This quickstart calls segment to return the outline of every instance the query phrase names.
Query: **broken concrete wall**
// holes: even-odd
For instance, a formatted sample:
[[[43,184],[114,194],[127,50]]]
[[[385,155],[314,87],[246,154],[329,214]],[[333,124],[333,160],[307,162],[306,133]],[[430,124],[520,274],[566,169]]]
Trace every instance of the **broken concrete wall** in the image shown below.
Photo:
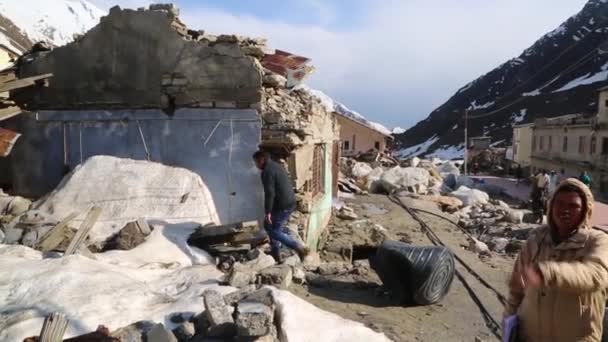
[[[339,140],[339,125],[333,113],[327,111],[320,101],[303,89],[288,90],[277,87],[266,87],[264,91],[261,109],[262,125],[262,140],[261,147],[268,150],[275,151],[286,160],[290,174],[295,186],[299,203],[298,208],[305,214],[302,232],[305,242],[311,247],[316,248],[321,234],[326,227],[331,217],[331,205],[333,194],[333,176],[332,172],[333,144]],[[322,166],[321,191],[317,194],[312,193],[309,186],[313,180],[313,166],[314,150],[319,144],[322,148]]]
[[[38,56],[29,62],[24,58],[19,68],[19,77],[50,73],[54,75],[46,88],[16,92],[11,95],[23,107],[31,110],[45,109],[152,108],[199,107],[250,108],[261,101],[262,68],[258,60],[245,53],[258,53],[260,49],[241,48],[241,43],[236,36],[221,36],[208,40],[192,40],[186,29],[172,13],[160,11],[136,11],[114,7],[100,23],[77,41]]]
[[[186,168],[200,175],[212,194],[221,223],[255,220],[261,215],[261,186],[258,172],[250,159],[260,141],[260,125],[256,110],[179,109],[171,119],[159,110],[71,111],[42,111],[35,115],[22,115],[19,120],[9,121],[24,133],[23,139],[18,141],[11,157],[10,172],[14,193],[36,198],[54,189],[64,176],[66,170],[64,163],[71,169],[93,155],[105,155],[144,160],[148,158],[167,165]]]

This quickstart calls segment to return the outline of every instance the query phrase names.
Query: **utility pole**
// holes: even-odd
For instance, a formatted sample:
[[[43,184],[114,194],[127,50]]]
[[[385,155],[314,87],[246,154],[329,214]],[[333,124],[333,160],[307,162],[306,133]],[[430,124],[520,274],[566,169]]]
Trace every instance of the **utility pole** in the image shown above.
[[[465,143],[464,152],[464,174],[468,176],[468,114],[469,108],[465,109],[464,118],[465,123],[464,132],[464,145]]]

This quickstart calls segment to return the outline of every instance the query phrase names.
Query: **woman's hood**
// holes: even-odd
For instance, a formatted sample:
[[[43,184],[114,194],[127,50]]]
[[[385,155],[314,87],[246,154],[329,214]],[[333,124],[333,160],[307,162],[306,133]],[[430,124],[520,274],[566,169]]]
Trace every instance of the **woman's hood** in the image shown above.
[[[578,180],[573,178],[569,178],[564,180],[558,185],[551,198],[548,207],[547,217],[549,225],[553,227],[552,211],[553,207],[553,198],[555,194],[559,192],[561,188],[568,185],[573,186],[579,189],[585,196],[583,203],[584,209],[583,219],[576,229],[586,229],[591,227],[590,225],[593,209],[594,203],[594,199],[593,195],[588,187],[584,184]]]

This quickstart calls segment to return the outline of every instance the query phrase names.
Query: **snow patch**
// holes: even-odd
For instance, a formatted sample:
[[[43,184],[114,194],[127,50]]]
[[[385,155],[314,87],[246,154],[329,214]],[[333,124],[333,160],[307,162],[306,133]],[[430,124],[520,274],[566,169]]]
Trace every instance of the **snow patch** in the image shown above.
[[[392,134],[401,134],[405,132],[407,130],[401,127],[395,127],[394,129],[393,127]]]
[[[569,90],[583,85],[588,85],[597,82],[606,81],[608,78],[608,62],[601,67],[601,71],[594,74],[590,73],[584,75],[571,81],[557,90],[553,91],[553,93]]]
[[[514,125],[519,123],[525,120],[527,113],[528,110],[526,109],[521,109],[519,113],[514,113],[511,117],[511,121],[513,124]]]
[[[383,125],[379,123],[367,120],[364,116],[357,112],[348,108],[348,107],[341,103],[332,99],[330,96],[319,90],[313,89],[306,85],[299,85],[294,89],[302,90],[307,92],[321,101],[322,104],[328,112],[335,112],[343,116],[348,117],[365,125],[385,135],[392,135],[391,131]]]
[[[448,160],[459,159],[463,158],[464,154],[464,144],[460,144],[455,146],[449,145],[443,145],[431,153],[426,155],[427,158],[438,158],[444,160]]]
[[[456,130],[458,128],[458,124],[456,124],[450,129],[452,130]]]
[[[505,142],[504,138],[503,140],[500,140],[490,144],[490,147],[496,147],[501,144]]]
[[[84,0],[23,0],[19,1],[11,0],[0,0],[0,13],[8,18],[24,31],[33,42],[42,41],[48,41],[58,46],[64,45],[72,41],[75,33],[82,34],[99,23],[100,18],[106,13],[88,1]]]
[[[477,100],[476,100],[472,102],[471,103],[469,108],[472,110],[484,109],[492,106],[495,102],[493,101],[487,102],[483,104],[477,104]]]
[[[415,145],[409,147],[396,152],[396,155],[402,158],[409,158],[419,156],[427,152],[430,146],[434,144],[435,142],[439,140],[439,136],[438,138],[436,134],[431,137],[422,143]]]
[[[556,29],[550,32],[545,36],[548,37],[554,37],[559,35],[563,35],[566,31],[566,26],[567,25],[563,24]]]

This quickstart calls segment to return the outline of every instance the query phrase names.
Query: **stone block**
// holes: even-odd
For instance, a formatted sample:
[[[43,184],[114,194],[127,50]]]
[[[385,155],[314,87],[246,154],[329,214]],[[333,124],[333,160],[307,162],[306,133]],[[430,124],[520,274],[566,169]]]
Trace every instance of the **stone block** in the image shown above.
[[[173,330],[173,333],[179,342],[188,342],[196,333],[196,331],[194,323],[190,322],[184,322],[179,325]]]
[[[147,342],[178,342],[177,338],[173,334],[173,333],[165,328],[162,324],[156,324],[147,334]]]
[[[205,313],[210,325],[207,334],[213,337],[230,337],[234,335],[236,329],[234,324],[234,320],[232,316],[234,309],[225,303],[223,296],[218,292],[214,290],[207,290],[203,293],[205,308]]]
[[[247,270],[242,270],[238,268],[233,267],[226,279],[226,282],[231,286],[239,288],[242,288],[256,281],[256,275],[253,271]]]
[[[225,301],[227,305],[235,305],[240,301],[244,299],[247,296],[255,292],[256,290],[256,286],[254,285],[248,285],[236,291],[223,296]]]
[[[270,285],[274,285],[281,288],[286,289],[291,285],[293,276],[293,272],[291,267],[287,265],[278,265],[271,267],[267,268],[259,272],[258,277],[258,281],[263,284]]]
[[[252,337],[268,335],[271,331],[271,326],[273,323],[274,312],[271,308],[259,302],[250,302],[239,302],[236,311],[236,318],[237,334],[240,336],[247,336]]]
[[[21,239],[23,235],[23,229],[9,227],[4,230],[5,236],[5,243],[8,244],[18,244]]]

